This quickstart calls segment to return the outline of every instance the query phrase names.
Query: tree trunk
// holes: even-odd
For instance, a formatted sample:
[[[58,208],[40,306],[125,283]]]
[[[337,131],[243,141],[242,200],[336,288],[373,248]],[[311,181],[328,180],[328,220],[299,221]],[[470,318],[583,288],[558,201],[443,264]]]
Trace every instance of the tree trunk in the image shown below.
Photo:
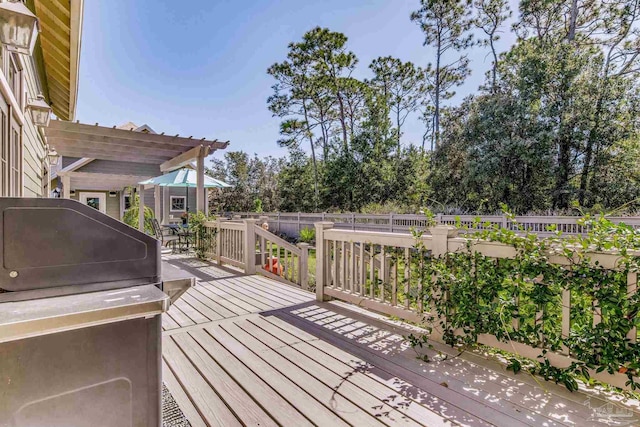
[[[440,143],[439,134],[440,102],[440,65],[441,57],[440,46],[438,46],[438,51],[436,63],[436,73],[434,89],[434,131],[433,129],[434,134],[432,138],[432,151],[439,148]]]
[[[317,163],[314,144],[313,137],[309,124],[308,117],[308,113],[306,105],[306,102],[303,101],[303,106],[305,121],[307,128],[312,157],[312,161],[314,169],[314,194],[315,192],[314,203],[315,208],[316,212],[318,208],[319,195],[318,182],[318,172]]]
[[[339,107],[340,121],[342,129],[343,139],[343,146],[345,153],[349,152],[348,140],[347,135],[347,130],[344,105],[342,98],[338,91],[337,96]]]
[[[491,92],[494,93],[496,92],[496,88],[497,72],[498,57],[496,51],[493,38],[494,38],[494,34],[493,32],[490,36],[490,45],[493,57],[492,74],[492,87]]]
[[[396,107],[396,114],[397,134],[397,156],[399,160],[401,153],[401,139],[400,132],[401,128],[400,119],[400,114],[399,103]]]
[[[594,147],[597,141],[600,122],[600,116],[602,112],[603,94],[600,94],[596,106],[594,119],[594,123],[590,131],[585,152],[584,162],[580,182],[580,188],[579,201],[581,206],[585,204],[587,194],[589,185],[589,176],[591,169],[591,164],[593,156]]]
[[[575,38],[576,28],[577,24],[578,8],[578,0],[572,0],[570,15],[569,26],[567,37],[568,42],[572,42]]]

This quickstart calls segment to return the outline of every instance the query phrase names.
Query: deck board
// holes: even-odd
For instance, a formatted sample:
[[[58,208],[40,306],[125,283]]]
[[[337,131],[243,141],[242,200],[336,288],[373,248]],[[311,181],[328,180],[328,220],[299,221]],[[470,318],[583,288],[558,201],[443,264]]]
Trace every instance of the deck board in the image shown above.
[[[313,425],[344,426],[348,425],[509,426],[598,426],[595,415],[598,408],[613,402],[604,392],[589,390],[571,393],[564,388],[524,374],[514,375],[504,369],[504,365],[486,355],[471,353],[457,357],[452,349],[436,344],[435,350],[424,350],[432,362],[421,362],[402,336],[408,333],[407,325],[394,324],[381,316],[341,303],[315,303],[315,294],[260,276],[244,276],[234,270],[222,268],[208,262],[179,256],[168,259],[171,264],[198,278],[197,286],[189,290],[163,317],[163,370],[166,385],[193,426],[212,425]],[[623,409],[638,408],[640,402],[629,402]],[[640,414],[634,413],[635,418],[640,426]]]

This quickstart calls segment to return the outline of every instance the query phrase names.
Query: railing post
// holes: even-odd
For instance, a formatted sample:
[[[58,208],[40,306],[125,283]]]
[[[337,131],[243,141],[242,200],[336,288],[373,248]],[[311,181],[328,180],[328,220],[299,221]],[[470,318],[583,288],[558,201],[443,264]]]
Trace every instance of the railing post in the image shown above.
[[[445,255],[448,251],[448,242],[449,238],[456,237],[459,231],[454,227],[446,225],[438,225],[430,229],[432,237],[432,246],[431,250],[434,258]]]
[[[222,265],[222,228],[221,226],[222,222],[226,221],[226,219],[224,218],[219,218],[216,222],[216,227],[217,231],[216,236],[216,260],[218,264],[218,265]]]
[[[298,235],[300,234],[301,228],[301,215],[299,211],[297,214],[297,227]]]
[[[309,243],[298,243],[298,247],[300,248],[301,252],[299,262],[300,262],[299,266],[300,284],[303,290],[308,290],[308,265]]]
[[[502,227],[503,229],[507,229],[508,227],[508,220],[507,216],[503,214],[502,217]]]
[[[437,215],[436,213],[435,219],[437,225],[442,224],[442,215],[443,214],[439,213]]]
[[[255,227],[257,220],[253,218],[251,219],[244,219],[243,222],[245,227],[244,233],[243,252],[244,256],[245,272],[247,274],[255,274],[256,272],[255,257],[256,259],[256,240]]]
[[[389,232],[393,232],[393,227],[394,215],[395,214],[391,213],[389,215]]]
[[[280,217],[280,212],[278,212],[277,215],[277,230],[276,230],[279,234],[280,232],[280,226],[281,228],[280,220],[281,222]]]
[[[315,224],[316,232],[316,301],[325,301],[324,290],[327,269],[328,265],[327,261],[329,256],[327,249],[327,245],[324,239],[324,231],[330,229],[335,225],[331,222],[320,222]]]

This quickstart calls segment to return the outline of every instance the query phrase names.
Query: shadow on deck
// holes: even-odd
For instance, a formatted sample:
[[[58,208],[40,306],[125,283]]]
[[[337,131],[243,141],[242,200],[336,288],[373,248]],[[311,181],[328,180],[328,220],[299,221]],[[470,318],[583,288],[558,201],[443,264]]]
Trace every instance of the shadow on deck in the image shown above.
[[[561,387],[524,374],[514,375],[506,371],[503,365],[482,354],[466,353],[458,358],[449,347],[436,345],[434,349],[424,351],[432,362],[418,360],[414,351],[402,337],[408,333],[407,327],[342,303],[316,303],[313,294],[258,276],[247,276],[200,260],[175,257],[165,260],[171,265],[197,277],[201,282],[165,315],[163,345],[164,379],[172,394],[193,426],[208,425],[462,425],[539,426],[640,425],[637,401],[617,401],[602,391],[588,390],[572,393]]]

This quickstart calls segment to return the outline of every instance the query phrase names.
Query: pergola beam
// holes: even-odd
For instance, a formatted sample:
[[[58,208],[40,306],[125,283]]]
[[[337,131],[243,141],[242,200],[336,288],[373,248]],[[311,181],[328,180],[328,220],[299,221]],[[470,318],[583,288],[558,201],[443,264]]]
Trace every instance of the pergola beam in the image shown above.
[[[158,142],[158,143],[143,141],[135,141],[130,139],[97,135],[82,134],[75,132],[62,131],[53,129],[46,132],[47,137],[50,141],[51,145],[58,141],[76,144],[83,144],[87,146],[106,146],[115,148],[113,149],[122,148],[130,149],[133,147],[159,150],[166,153],[171,156],[174,156],[183,152],[194,145],[187,145],[174,143]]]
[[[223,142],[216,140],[197,139],[159,134],[137,132],[121,129],[92,125],[56,120],[52,120],[49,126],[45,131],[47,134],[52,131],[59,130],[67,132],[73,132],[79,135],[92,135],[105,136],[109,138],[115,138],[126,139],[137,142],[143,141],[158,144],[166,143],[164,144],[180,145],[186,147],[193,147],[197,145],[205,145],[215,149],[223,149],[228,146],[228,142]]]
[[[191,163],[191,162],[199,157],[205,148],[201,145],[200,145],[173,158],[165,162],[160,165],[160,169],[163,173],[172,171],[180,168]]]
[[[49,139],[50,143],[53,142],[56,144],[54,148],[59,152],[64,149],[81,150],[86,150],[87,152],[106,153],[113,153],[125,155],[128,154],[135,154],[149,156],[161,159],[171,159],[183,152],[179,150],[168,151],[170,150],[157,149],[142,147],[129,147],[114,145],[87,142],[83,141],[73,141],[61,139],[57,139],[53,140]],[[88,158],[92,156],[84,156]]]
[[[64,186],[67,179],[69,186],[69,190],[74,189],[80,189],[104,191],[119,191],[123,188],[129,186],[137,186],[139,182],[149,179],[151,177],[132,175],[124,175],[97,173],[78,172],[60,172],[59,176],[61,177]]]
[[[56,151],[63,156],[83,158],[90,154],[90,157],[95,159],[106,160],[132,162],[158,165],[167,159],[164,158],[152,157],[134,154],[136,153],[134,152],[126,154],[122,153],[111,153],[100,150],[95,150],[87,151],[80,149],[73,149],[65,147],[61,149],[56,148]]]

